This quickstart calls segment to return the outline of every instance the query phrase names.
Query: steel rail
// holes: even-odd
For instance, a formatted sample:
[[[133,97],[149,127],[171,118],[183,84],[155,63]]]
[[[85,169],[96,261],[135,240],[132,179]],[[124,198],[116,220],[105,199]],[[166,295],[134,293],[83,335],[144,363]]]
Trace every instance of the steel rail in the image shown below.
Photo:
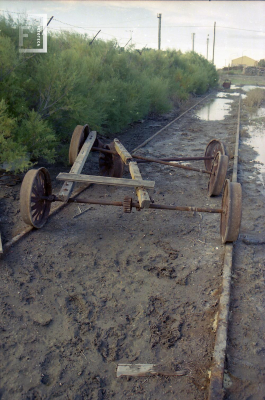
[[[208,400],[222,400],[224,396],[224,392],[223,383],[225,363],[227,343],[230,298],[231,288],[231,281],[233,257],[233,244],[225,244],[225,250],[223,274],[222,292],[220,297],[215,345],[213,355],[213,361],[211,371]],[[236,140],[234,158],[232,182],[237,182],[238,157],[240,126],[241,95],[239,95],[238,117],[237,124]]]
[[[170,126],[188,112],[194,108],[203,101],[211,95],[212,94],[210,94],[206,96],[194,105],[180,115],[168,124],[146,140],[141,144],[131,151],[132,154],[136,152],[141,148],[143,147],[159,134],[169,127]]]

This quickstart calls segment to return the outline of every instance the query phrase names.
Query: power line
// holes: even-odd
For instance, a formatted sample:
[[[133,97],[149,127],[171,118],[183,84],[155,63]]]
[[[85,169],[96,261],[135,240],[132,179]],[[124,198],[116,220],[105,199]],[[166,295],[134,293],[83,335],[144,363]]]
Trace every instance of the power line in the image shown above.
[[[89,30],[102,28],[115,29],[123,29],[127,28],[138,29],[136,28],[143,29],[157,29],[157,27],[155,26],[135,26],[131,27],[125,26],[90,26],[90,28],[84,28],[84,26],[78,26],[74,25],[58,20],[54,18],[54,20],[55,20],[63,24],[83,29]],[[212,28],[212,26],[190,25],[163,25],[163,28]],[[256,30],[240,28],[233,27],[219,26],[217,27],[220,29],[228,29],[245,31],[252,32],[261,33],[265,33],[265,31]],[[25,15],[31,15],[29,14],[18,12],[14,12],[0,9],[0,11],[8,13],[20,14]],[[145,19],[146,21],[146,18],[142,18],[141,20]],[[128,22],[132,22],[135,20],[132,20]]]

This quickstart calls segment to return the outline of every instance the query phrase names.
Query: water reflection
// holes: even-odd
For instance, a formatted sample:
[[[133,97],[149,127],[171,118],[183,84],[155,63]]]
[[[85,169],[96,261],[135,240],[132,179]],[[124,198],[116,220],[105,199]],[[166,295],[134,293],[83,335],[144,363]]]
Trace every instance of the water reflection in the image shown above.
[[[196,112],[196,116],[203,120],[209,121],[216,120],[222,120],[226,117],[225,116],[229,114],[230,106],[233,101],[232,99],[220,98],[218,98],[207,104],[202,108]]]
[[[253,89],[259,88],[263,89],[265,88],[257,85],[244,85],[242,88],[243,91],[247,92]]]
[[[259,176],[264,188],[265,186],[265,137],[264,133],[265,127],[265,108],[259,108],[253,115],[252,113],[251,119],[252,125],[249,125],[248,130],[250,137],[246,142],[248,145],[252,146],[257,153],[255,160],[258,164],[258,168],[260,172],[260,176]],[[260,118],[263,117],[263,121],[259,119],[258,123],[255,123],[257,118]]]

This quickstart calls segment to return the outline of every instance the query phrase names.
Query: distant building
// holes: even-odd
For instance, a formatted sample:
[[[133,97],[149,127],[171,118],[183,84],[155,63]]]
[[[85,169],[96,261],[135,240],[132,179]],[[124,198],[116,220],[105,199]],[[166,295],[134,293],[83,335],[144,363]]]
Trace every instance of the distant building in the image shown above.
[[[231,65],[232,66],[237,66],[241,65],[246,66],[257,66],[259,62],[252,59],[251,58],[246,56],[243,56],[232,60]]]

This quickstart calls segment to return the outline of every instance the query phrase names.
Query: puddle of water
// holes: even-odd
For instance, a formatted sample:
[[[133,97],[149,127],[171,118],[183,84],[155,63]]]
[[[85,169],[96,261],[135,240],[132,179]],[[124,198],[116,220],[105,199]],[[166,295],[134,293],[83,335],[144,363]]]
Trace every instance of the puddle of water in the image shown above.
[[[237,93],[230,92],[232,93],[224,92],[219,92],[217,95],[218,98],[226,98],[230,96],[239,96],[239,94]]]
[[[230,108],[230,106],[233,101],[232,99],[220,98],[218,98],[207,104],[202,108],[196,112],[196,116],[203,120],[209,121],[216,120],[223,120],[226,115],[228,115],[228,112]]]
[[[242,85],[242,90],[246,92],[250,91],[250,90],[258,88],[265,89],[265,88],[260,86],[254,85],[244,85],[243,87]]]
[[[252,146],[257,153],[257,157],[253,160],[258,168],[259,172],[259,178],[262,183],[263,187],[263,194],[265,194],[265,136],[264,132],[265,126],[265,120],[260,123],[255,125],[251,125],[247,128],[250,135],[250,138],[246,140],[246,144]],[[263,107],[257,111],[256,116],[261,112],[263,117],[265,116],[265,109]],[[252,117],[252,121],[254,122],[256,117]]]
[[[253,120],[260,118],[264,118],[265,116],[265,108],[260,108],[256,109],[255,111],[255,109],[251,111],[251,109],[250,109],[249,113],[250,111],[250,119]]]

